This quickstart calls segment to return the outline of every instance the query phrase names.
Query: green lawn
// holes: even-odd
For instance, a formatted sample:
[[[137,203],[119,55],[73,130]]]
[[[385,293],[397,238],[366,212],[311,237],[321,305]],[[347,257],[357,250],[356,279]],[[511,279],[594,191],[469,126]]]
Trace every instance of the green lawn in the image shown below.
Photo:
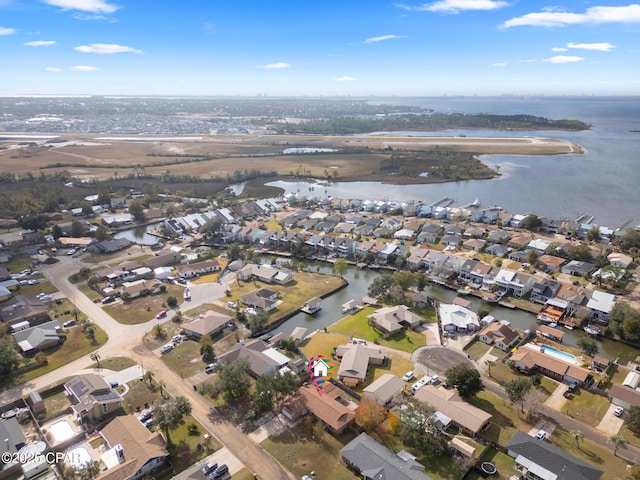
[[[77,287],[83,294],[96,303],[102,300],[104,297],[86,284],[88,283],[83,283],[77,286]]]
[[[386,366],[369,366],[367,376],[364,381],[355,388],[355,391],[362,392],[364,388],[380,377],[385,374],[393,374],[398,377],[402,377],[408,370],[414,370],[416,377],[419,377],[419,372],[416,371],[412,363],[408,360],[402,357],[391,355]],[[412,385],[409,382],[407,386]]]
[[[162,360],[169,368],[183,377],[187,378],[203,371],[205,364],[202,360],[199,351],[199,344],[191,340],[186,340],[162,356]]]
[[[345,344],[347,340],[343,335],[335,333],[330,333],[318,332],[309,339],[300,349],[308,358],[312,357],[314,355],[320,354],[328,358],[331,358],[334,348],[340,345]]]
[[[93,323],[95,331],[95,339],[92,343],[85,335],[80,326],[75,326],[65,330],[67,337],[64,343],[53,348],[49,349],[45,352],[48,362],[36,368],[26,371],[18,371],[4,378],[0,382],[0,389],[4,389],[25,383],[70,362],[86,355],[97,349],[107,341],[107,336],[105,332]]]
[[[482,461],[488,461],[494,464],[497,469],[497,474],[491,477],[492,479],[501,480],[507,480],[512,475],[520,476],[518,472],[514,467],[514,459],[496,449],[488,449],[481,458]],[[469,475],[465,476],[465,480],[479,480],[483,478],[480,474],[470,470]]]
[[[484,437],[501,445],[506,445],[509,440],[518,429],[526,432],[531,428],[530,424],[520,417],[520,414],[517,408],[509,402],[502,399],[486,391],[482,391],[468,402],[492,415],[490,427],[480,434]]]
[[[477,340],[467,346],[464,350],[465,353],[469,354],[472,358],[476,359],[480,358],[492,348],[491,346],[481,341]]]
[[[65,390],[61,390],[60,392],[50,395],[43,397],[45,408],[44,418],[51,418],[60,413],[64,411],[71,406],[71,404],[66,394]]]
[[[172,444],[168,451],[170,451],[171,463],[175,470],[180,471],[197,462],[222,447],[216,440],[212,438],[198,421],[191,416],[187,416],[180,425],[174,429],[170,430],[169,434]],[[184,458],[181,454],[185,449],[184,445],[188,445],[191,455]],[[196,433],[192,433],[188,430],[190,425],[194,425],[198,428]],[[209,438],[208,442],[204,437],[205,433]],[[208,448],[204,445],[208,443]]]
[[[373,307],[366,307],[352,315],[347,316],[337,323],[329,327],[329,331],[341,334],[348,338],[352,336],[370,341],[377,341],[380,345],[410,353],[416,350],[417,348],[426,344],[426,340],[424,334],[409,330],[404,330],[385,339],[378,331],[368,324],[367,316],[372,314],[375,310]]]
[[[183,288],[173,285],[168,285],[166,292],[133,299],[127,302],[120,302],[108,305],[104,307],[105,311],[120,323],[129,325],[143,323],[153,319],[158,312],[169,309],[166,303],[167,298],[174,295],[179,305],[184,302],[183,295]]]
[[[340,460],[339,450],[351,440],[352,436],[342,442],[325,432],[322,441],[313,440],[302,428],[298,427],[286,430],[278,436],[269,438],[261,443],[262,447],[270,453],[298,478],[308,474],[312,471],[318,472],[322,478],[337,480],[354,480],[358,478],[344,466]]]
[[[132,366],[136,365],[136,362],[129,358],[122,356],[117,357],[113,357],[104,359],[100,358],[100,367],[104,369],[115,371],[121,371]],[[95,363],[91,366],[94,368],[97,368],[99,364]]]
[[[437,455],[433,454],[427,455],[418,455],[417,460],[424,465],[426,474],[436,480],[461,480],[466,474],[467,470],[462,468],[455,464],[451,456],[446,454],[441,454]]]
[[[593,426],[597,426],[608,409],[610,405],[606,398],[583,389],[579,389],[571,399],[567,400],[561,411],[587,424]]]
[[[124,395],[123,408],[128,413],[133,413],[150,407],[156,399],[160,397],[160,393],[156,386],[150,387],[148,382],[140,380],[128,383],[128,392]]]
[[[491,367],[491,378],[502,385],[503,385],[514,379],[522,377],[524,375],[520,375],[514,371],[508,366],[501,361],[496,361],[494,366]],[[487,369],[484,373],[484,375],[488,376],[489,371]]]
[[[243,468],[243,469],[237,472],[233,475],[231,476],[232,480],[254,480],[255,478],[252,472],[245,468]]]

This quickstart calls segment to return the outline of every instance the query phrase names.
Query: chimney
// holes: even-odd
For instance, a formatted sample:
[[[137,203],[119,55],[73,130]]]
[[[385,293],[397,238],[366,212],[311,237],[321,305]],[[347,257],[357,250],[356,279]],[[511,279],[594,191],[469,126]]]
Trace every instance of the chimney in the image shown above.
[[[117,444],[114,448],[116,455],[117,458],[119,463],[124,463],[125,459],[124,452],[123,448],[121,444]]]

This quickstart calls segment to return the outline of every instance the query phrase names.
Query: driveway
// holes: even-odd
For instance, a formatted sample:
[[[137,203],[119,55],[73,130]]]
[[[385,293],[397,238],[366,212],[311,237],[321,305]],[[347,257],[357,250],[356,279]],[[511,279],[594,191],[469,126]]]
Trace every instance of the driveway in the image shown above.
[[[606,413],[605,413],[596,429],[609,436],[617,435],[624,422],[624,414],[620,417],[615,416],[614,411],[617,405],[611,404]]]
[[[564,396],[564,394],[568,389],[568,385],[561,383],[558,386],[550,396],[544,403],[547,406],[555,410],[560,411],[565,404],[567,400]]]
[[[144,371],[142,367],[138,365],[134,365],[125,369],[121,371],[109,371],[109,373],[103,376],[107,383],[111,383],[115,382],[121,385],[137,380],[143,377]]]
[[[201,470],[204,465],[208,463],[216,463],[219,465],[226,464],[229,468],[229,475],[223,478],[228,478],[244,467],[244,466],[227,448],[223,447],[223,448],[210,455],[172,478],[172,480],[205,480],[205,477]]]
[[[411,360],[414,364],[419,366],[428,375],[432,375],[436,374],[443,376],[448,369],[459,364],[465,363],[471,366],[472,364],[465,354],[450,348],[437,346],[435,347],[420,347],[411,355]]]

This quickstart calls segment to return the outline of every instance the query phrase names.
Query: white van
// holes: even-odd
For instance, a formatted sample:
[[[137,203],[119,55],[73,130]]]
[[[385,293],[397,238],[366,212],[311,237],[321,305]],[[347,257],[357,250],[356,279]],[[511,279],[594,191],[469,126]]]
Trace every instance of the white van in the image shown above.
[[[174,347],[173,343],[169,343],[164,345],[160,348],[160,353],[163,354],[168,352],[172,350]]]

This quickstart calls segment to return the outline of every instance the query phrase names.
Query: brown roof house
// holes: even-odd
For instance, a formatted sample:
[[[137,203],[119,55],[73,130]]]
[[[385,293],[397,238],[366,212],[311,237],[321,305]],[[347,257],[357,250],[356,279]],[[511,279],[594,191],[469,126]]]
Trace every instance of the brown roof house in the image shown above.
[[[65,391],[72,405],[72,409],[81,421],[94,421],[102,419],[121,408],[122,402],[122,397],[99,375],[90,373],[76,376],[70,381],[64,384]]]
[[[262,376],[289,364],[290,359],[280,353],[262,340],[257,339],[246,343],[240,343],[224,354],[219,356],[219,361],[234,362],[240,359],[246,359],[249,363],[252,374],[256,377]]]
[[[391,402],[395,398],[397,394],[403,390],[405,383],[402,379],[392,374],[385,374],[363,389],[364,397],[369,398],[375,401],[380,405],[385,406]]]
[[[295,422],[299,420],[306,414],[310,414],[321,422],[334,434],[340,434],[355,422],[355,413],[356,405],[343,398],[347,395],[340,389],[332,384],[327,384],[324,389],[322,397],[320,396],[313,385],[307,385],[301,386],[295,394],[283,404],[282,411],[283,415],[290,421]]]
[[[372,314],[368,316],[369,324],[378,330],[382,332],[385,338],[399,332],[405,327],[415,327],[420,325],[423,319],[410,311],[408,307],[404,305],[399,305],[392,307],[384,307],[377,310]]]
[[[581,385],[591,383],[592,376],[588,369],[583,368],[576,363],[561,359],[562,357],[554,355],[550,349],[546,354],[545,348],[527,344],[517,349],[517,350],[511,357],[514,367],[526,371],[535,371],[559,381],[577,382]]]
[[[220,313],[210,310],[208,310],[197,318],[183,326],[184,333],[189,337],[197,340],[207,335],[212,337],[221,332],[229,322],[233,320],[231,316]]]
[[[150,432],[134,415],[118,416],[107,424],[99,433],[106,443],[108,450],[100,456],[107,469],[98,476],[95,480],[136,480],[146,476],[155,470],[167,460],[169,455],[163,438],[159,432]]]
[[[159,280],[153,279],[151,280],[139,280],[132,282],[123,282],[121,289],[121,294],[125,294],[123,298],[131,299],[152,294],[161,293],[166,286]]]
[[[492,415],[466,402],[458,396],[455,390],[448,390],[431,385],[425,385],[415,393],[414,398],[431,406],[438,412],[451,419],[452,423],[458,427],[465,433],[469,435],[474,436],[484,428],[488,424],[492,417]]]
[[[198,276],[204,274],[220,271],[221,267],[217,260],[212,260],[214,261],[200,262],[176,267],[178,275],[182,278],[193,278]]]
[[[259,308],[267,312],[275,308],[278,302],[278,292],[270,289],[262,288],[240,296],[239,300],[244,304],[252,307]]]
[[[508,322],[500,321],[502,322],[494,322],[488,325],[478,333],[478,338],[479,340],[490,345],[493,345],[506,352],[517,342],[519,337],[518,333],[511,328]]]
[[[382,349],[376,346],[369,346],[361,344],[348,344],[337,347],[336,356],[340,361],[340,366],[338,372],[338,379],[349,386],[355,386],[364,381],[367,375],[369,365],[385,365],[388,359]]]
[[[0,320],[11,326],[18,323],[28,321],[31,326],[37,325],[50,320],[47,310],[43,302],[34,295],[17,295],[6,303],[0,310]]]

